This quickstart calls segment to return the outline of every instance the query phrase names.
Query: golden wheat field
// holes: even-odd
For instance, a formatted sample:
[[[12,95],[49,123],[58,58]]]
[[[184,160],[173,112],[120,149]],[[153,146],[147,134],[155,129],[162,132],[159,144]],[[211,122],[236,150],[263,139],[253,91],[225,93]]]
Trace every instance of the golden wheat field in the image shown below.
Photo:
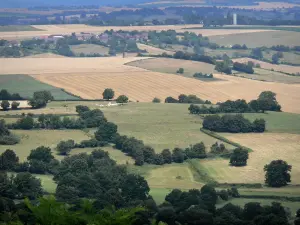
[[[300,113],[300,95],[299,97],[300,84],[286,84],[256,81],[237,77],[215,74],[213,76],[222,80],[209,83],[194,79],[165,73],[154,72],[123,64],[146,58],[131,57],[127,58],[115,57],[108,58],[34,58],[0,59],[0,74],[28,74],[41,81],[59,88],[63,88],[69,92],[87,99],[98,99],[102,98],[102,93],[105,88],[114,88],[116,96],[123,94],[127,95],[131,101],[150,102],[155,97],[161,98],[162,100],[169,96],[177,97],[181,94],[194,94],[203,99],[208,99],[215,102],[241,98],[249,100],[256,98],[262,91],[269,90],[273,91],[277,94],[278,100],[282,106],[284,111],[291,112]]]
[[[243,145],[252,148],[253,152],[249,153],[249,158],[246,167],[230,167],[227,160],[218,159],[214,160],[204,160],[199,163],[212,177],[220,182],[237,183],[264,183],[264,177],[263,166],[274,160],[281,159],[286,161],[292,166],[292,170],[291,174],[292,178],[292,184],[300,184],[300,166],[297,160],[300,158],[300,134],[270,133],[265,133],[263,134],[225,134],[226,138]]]
[[[277,65],[265,62],[262,61],[249,58],[240,58],[236,59],[233,59],[233,62],[248,63],[246,62],[251,61],[255,63],[256,64],[260,64],[261,68],[268,69],[268,70],[272,70],[273,69],[275,71],[294,74],[299,73],[300,73],[300,66],[281,65]]]

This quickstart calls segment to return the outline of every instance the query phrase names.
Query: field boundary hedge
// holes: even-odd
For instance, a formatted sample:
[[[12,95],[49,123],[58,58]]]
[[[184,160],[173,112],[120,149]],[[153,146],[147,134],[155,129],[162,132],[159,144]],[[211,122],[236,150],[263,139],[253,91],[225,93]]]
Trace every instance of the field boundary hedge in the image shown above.
[[[200,128],[200,131],[208,135],[217,139],[226,143],[234,146],[238,148],[242,148],[245,149],[249,152],[253,152],[254,151],[250,148],[244,146],[238,143],[232,141],[212,131],[209,131],[203,128]]]
[[[296,197],[281,196],[271,195],[242,195],[241,193],[240,198],[255,199],[269,199],[278,200],[294,202],[299,202],[300,200],[300,196]]]

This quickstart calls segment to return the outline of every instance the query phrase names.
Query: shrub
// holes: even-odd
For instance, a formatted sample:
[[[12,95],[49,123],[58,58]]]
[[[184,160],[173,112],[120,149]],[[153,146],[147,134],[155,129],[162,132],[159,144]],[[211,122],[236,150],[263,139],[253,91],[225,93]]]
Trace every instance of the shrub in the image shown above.
[[[184,69],[183,68],[179,68],[176,73],[183,74],[184,73]]]
[[[230,165],[233,166],[245,166],[247,165],[248,155],[248,151],[246,149],[238,148],[236,150],[235,148],[232,154],[231,153],[230,161]]]
[[[154,103],[160,103],[162,101],[158,98],[156,97],[151,101]]]
[[[59,143],[58,144],[56,148],[60,156],[61,155],[68,155],[72,148],[73,149],[75,147],[75,143],[74,140],[68,140],[66,141],[62,141]]]
[[[9,101],[8,100],[4,100],[1,102],[1,106],[4,111],[7,111],[9,109],[10,105]]]
[[[11,108],[13,110],[15,110],[19,107],[20,103],[15,101],[13,103],[12,101]]]
[[[128,97],[124,95],[120,95],[116,100],[117,103],[127,103],[129,99],[128,98]]]
[[[171,97],[167,97],[165,100],[165,103],[178,103],[178,100],[170,96]]]

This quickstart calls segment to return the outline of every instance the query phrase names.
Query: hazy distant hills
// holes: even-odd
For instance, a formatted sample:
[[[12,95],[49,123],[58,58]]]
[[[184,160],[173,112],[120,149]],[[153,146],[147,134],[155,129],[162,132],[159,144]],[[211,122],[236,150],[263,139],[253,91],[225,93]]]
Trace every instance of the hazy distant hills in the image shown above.
[[[49,6],[72,5],[77,5],[75,6],[84,5],[95,5],[104,6],[109,5],[113,6],[130,5],[135,5],[140,3],[151,2],[164,1],[162,0],[62,0],[8,0],[0,0],[0,8],[16,8],[21,7],[44,6]],[[243,5],[243,4],[247,5],[252,4],[257,1],[266,2],[272,2],[278,1],[294,3],[299,3],[300,0],[245,0],[205,0],[206,4],[217,5]],[[171,0],[175,2],[179,0]],[[180,0],[181,2],[185,0]]]

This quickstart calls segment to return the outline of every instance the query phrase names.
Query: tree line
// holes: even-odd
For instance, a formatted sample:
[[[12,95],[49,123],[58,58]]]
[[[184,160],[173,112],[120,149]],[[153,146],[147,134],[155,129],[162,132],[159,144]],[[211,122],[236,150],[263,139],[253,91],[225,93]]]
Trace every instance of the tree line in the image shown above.
[[[252,122],[247,119],[241,114],[236,114],[238,115],[225,115],[221,116],[217,115],[209,115],[203,118],[203,128],[211,131],[218,132],[240,133],[247,133],[251,132],[260,133],[264,132],[266,128],[266,123],[264,119],[257,119]]]
[[[182,94],[178,96],[178,99],[176,99],[170,96],[165,99],[165,103],[185,103],[202,104],[210,104],[212,103],[208,100],[203,100],[199,98],[195,95],[188,95]],[[154,99],[153,102],[155,102]]]
[[[42,114],[38,116],[37,120],[34,119],[34,114],[28,114],[19,119],[14,123],[6,125],[11,129],[21,129],[25,130],[38,129],[77,129],[92,128],[100,126],[100,124],[104,123],[107,121],[102,111],[98,109],[90,110],[87,106],[77,105],[76,110],[80,118],[71,118],[67,116],[62,117],[58,115],[52,114]]]
[[[215,106],[205,107],[207,106],[191,104],[189,108],[188,109],[191,114],[206,114],[229,113],[255,113],[260,112],[264,113],[266,111],[273,111],[280,112],[281,110],[281,105],[277,102],[276,95],[274,92],[268,91],[264,91],[259,95],[258,99],[254,100],[251,101],[247,103],[245,99],[239,99],[234,101],[230,100],[228,100],[224,102],[220,102]]]

